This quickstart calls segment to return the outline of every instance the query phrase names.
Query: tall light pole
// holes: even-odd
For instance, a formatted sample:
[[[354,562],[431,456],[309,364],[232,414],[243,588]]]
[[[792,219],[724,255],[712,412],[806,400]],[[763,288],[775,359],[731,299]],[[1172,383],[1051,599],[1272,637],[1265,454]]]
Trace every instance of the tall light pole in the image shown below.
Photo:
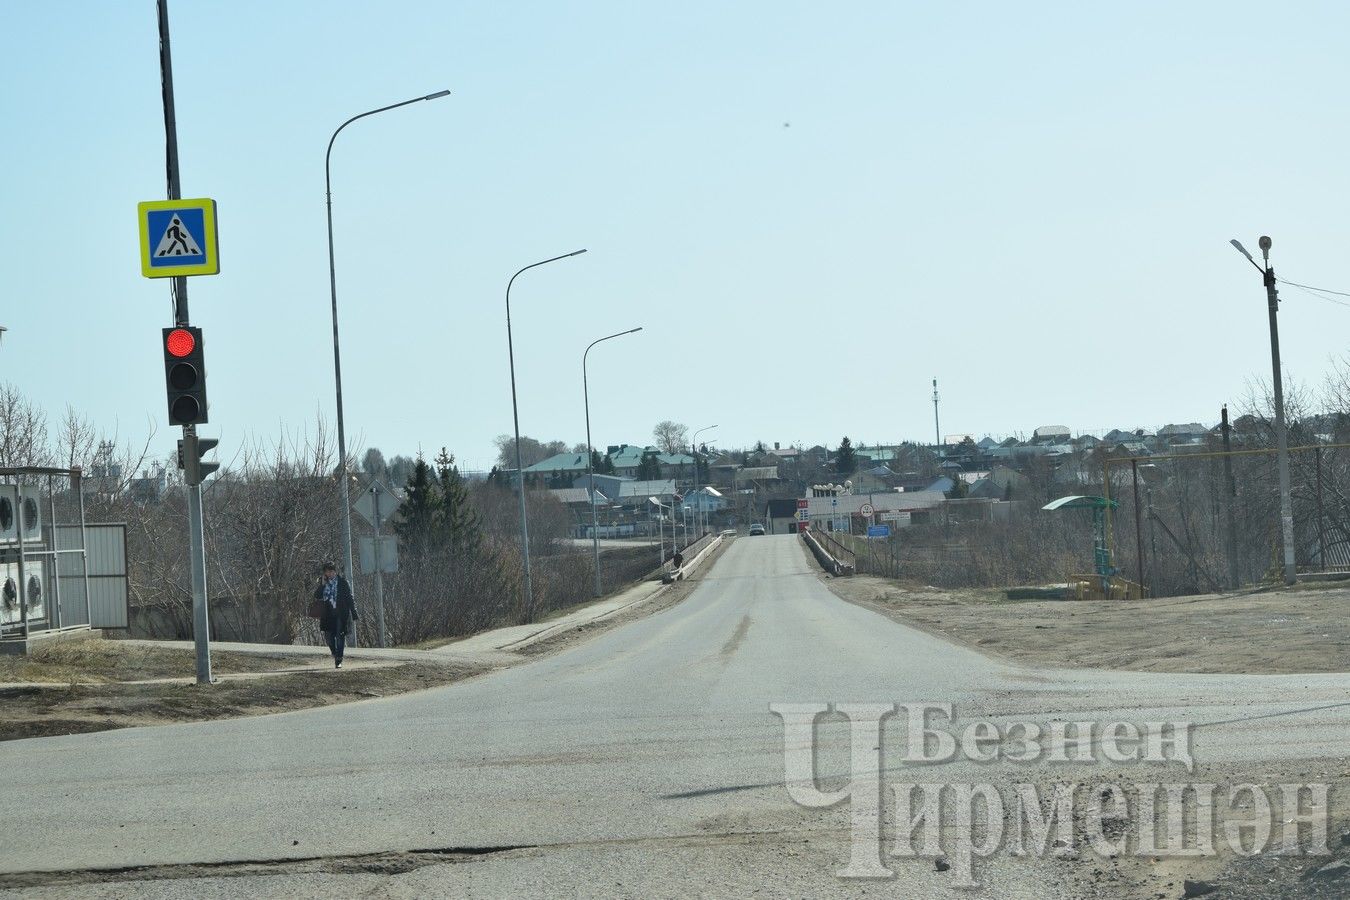
[[[691,443],[691,447],[694,457],[694,492],[697,497],[699,491],[699,471],[698,440],[698,435],[705,431],[714,429],[719,426],[715,424],[714,425],[706,426],[695,431]],[[698,510],[701,510],[703,502],[700,496],[697,501],[699,504]],[[696,522],[698,515],[698,511],[696,511]]]
[[[641,331],[642,326],[603,337],[591,342],[583,354],[583,387],[585,407],[587,446],[587,463],[589,499],[592,515],[594,586],[594,596],[599,597],[602,593],[598,543],[598,515],[595,504],[595,488],[593,478],[594,474],[592,460],[594,451],[592,446],[590,429],[587,366],[587,357],[590,349],[599,343]]]
[[[1229,242],[1262,273],[1267,296],[1273,378],[1273,389],[1275,409],[1280,499],[1285,575],[1285,583],[1290,586],[1296,582],[1294,535],[1288,454],[1287,430],[1284,411],[1277,318],[1278,302],[1275,272],[1269,262],[1269,251],[1273,243],[1267,235],[1258,239],[1265,265],[1258,264],[1241,243],[1234,239]]]
[[[526,266],[517,271],[508,282],[506,293],[506,313],[514,431],[522,544],[524,580],[523,593],[523,610],[526,622],[533,621],[533,597],[524,478],[521,453],[518,414],[510,308],[510,291],[515,279],[526,270],[586,253],[585,248],[540,261]]]
[[[333,348],[335,375],[337,423],[340,461],[340,491],[343,509],[342,522],[344,546],[344,574],[349,580],[354,578],[351,525],[351,509],[343,408],[339,334],[336,290],[331,190],[331,151],[338,134],[350,124],[362,118],[415,103],[449,96],[449,89],[437,92],[368,111],[349,118],[336,129],[329,141],[325,158],[325,170],[328,250],[330,269],[330,286],[333,332]],[[387,643],[383,605],[377,602],[376,615],[379,646],[384,647]]]

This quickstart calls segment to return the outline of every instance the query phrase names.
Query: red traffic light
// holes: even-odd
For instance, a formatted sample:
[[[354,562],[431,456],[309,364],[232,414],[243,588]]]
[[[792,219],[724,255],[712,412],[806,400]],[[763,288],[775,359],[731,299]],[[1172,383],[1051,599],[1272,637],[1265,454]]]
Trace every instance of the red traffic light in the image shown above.
[[[169,332],[165,339],[165,348],[170,355],[177,358],[182,358],[191,354],[196,349],[196,341],[192,333],[188,329],[178,328]]]

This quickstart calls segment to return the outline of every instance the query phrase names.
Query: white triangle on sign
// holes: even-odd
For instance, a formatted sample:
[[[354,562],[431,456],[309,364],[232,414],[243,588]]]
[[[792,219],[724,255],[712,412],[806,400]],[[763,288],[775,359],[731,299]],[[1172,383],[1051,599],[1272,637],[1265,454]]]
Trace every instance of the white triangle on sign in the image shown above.
[[[203,252],[179,216],[174,214],[154,252],[154,257],[201,256]]]

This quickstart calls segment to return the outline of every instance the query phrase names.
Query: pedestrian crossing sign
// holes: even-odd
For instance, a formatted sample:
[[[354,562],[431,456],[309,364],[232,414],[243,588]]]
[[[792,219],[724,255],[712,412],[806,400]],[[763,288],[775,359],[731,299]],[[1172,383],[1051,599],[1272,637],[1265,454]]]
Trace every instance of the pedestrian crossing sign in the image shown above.
[[[151,278],[217,274],[219,270],[215,201],[210,199],[180,199],[140,202],[138,208],[142,275]]]

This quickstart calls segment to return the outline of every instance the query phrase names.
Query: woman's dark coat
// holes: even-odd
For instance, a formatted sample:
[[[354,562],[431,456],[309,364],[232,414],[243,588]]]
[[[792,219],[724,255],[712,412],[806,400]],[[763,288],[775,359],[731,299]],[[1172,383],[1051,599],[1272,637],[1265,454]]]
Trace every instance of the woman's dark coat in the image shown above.
[[[359,619],[355,608],[353,595],[349,584],[343,576],[337,576],[337,601],[336,610],[324,600],[324,587],[322,583],[316,589],[314,598],[322,602],[323,610],[319,621],[321,631],[347,631],[350,621]]]

